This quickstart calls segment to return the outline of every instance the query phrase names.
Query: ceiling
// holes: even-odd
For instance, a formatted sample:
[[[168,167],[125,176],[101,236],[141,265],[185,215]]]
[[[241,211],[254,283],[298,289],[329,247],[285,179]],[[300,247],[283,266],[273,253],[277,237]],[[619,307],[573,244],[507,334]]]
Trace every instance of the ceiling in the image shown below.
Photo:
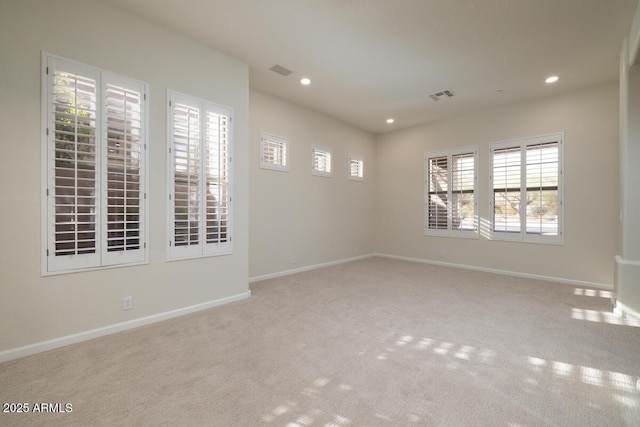
[[[638,0],[202,0],[103,0],[248,63],[250,68],[250,87],[281,98],[376,134],[450,117],[475,110],[571,90],[616,80],[618,76],[621,41],[629,32]],[[455,96],[434,101],[429,95],[442,90],[451,90]],[[269,70],[276,64],[293,71],[286,77]],[[551,85],[543,82],[550,74],[559,76],[559,81]],[[300,85],[300,77],[310,77],[311,85]],[[385,123],[390,116],[396,120],[392,125]]]

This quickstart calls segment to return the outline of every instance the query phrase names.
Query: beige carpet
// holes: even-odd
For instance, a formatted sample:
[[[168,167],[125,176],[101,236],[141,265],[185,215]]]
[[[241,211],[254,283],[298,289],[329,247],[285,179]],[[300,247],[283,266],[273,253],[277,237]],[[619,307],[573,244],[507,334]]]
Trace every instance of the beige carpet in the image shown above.
[[[91,425],[333,426],[640,426],[640,396],[634,386],[640,374],[640,323],[611,316],[609,293],[565,285],[379,258],[359,261],[253,284],[251,299],[0,365],[0,402],[69,402],[74,406],[71,414],[0,414],[0,425]]]

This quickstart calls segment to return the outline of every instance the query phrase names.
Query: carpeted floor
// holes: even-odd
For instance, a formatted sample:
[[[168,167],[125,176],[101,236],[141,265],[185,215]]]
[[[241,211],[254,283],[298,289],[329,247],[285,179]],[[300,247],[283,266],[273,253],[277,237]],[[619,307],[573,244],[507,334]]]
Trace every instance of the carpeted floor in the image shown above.
[[[72,413],[0,414],[0,425],[114,425],[304,426],[640,426],[640,396],[635,387],[640,374],[640,323],[612,316],[609,292],[552,283],[380,258],[372,258],[253,284],[251,299],[14,361],[0,364],[0,402],[51,402],[72,403]]]

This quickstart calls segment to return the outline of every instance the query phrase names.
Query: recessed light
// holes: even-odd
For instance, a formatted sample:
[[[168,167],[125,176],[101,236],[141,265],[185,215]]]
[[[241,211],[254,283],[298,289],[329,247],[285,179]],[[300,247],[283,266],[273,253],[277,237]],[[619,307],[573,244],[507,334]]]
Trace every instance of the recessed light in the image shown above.
[[[557,76],[550,76],[544,81],[547,83],[554,83],[559,80],[559,77]]]
[[[390,124],[394,123],[395,120],[392,118],[388,118],[386,121],[386,123]]]
[[[300,80],[300,83],[303,85],[309,85],[311,83],[310,79],[305,77]]]

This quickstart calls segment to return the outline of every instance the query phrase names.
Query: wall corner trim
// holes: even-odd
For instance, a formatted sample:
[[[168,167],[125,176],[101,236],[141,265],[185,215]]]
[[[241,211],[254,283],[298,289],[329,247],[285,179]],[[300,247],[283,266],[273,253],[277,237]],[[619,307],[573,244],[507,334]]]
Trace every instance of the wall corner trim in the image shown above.
[[[239,301],[250,297],[250,290],[242,293],[182,308],[127,321],[110,325],[103,327],[74,334],[4,351],[0,351],[0,363],[55,349],[112,334],[162,321],[218,306],[233,302]]]

